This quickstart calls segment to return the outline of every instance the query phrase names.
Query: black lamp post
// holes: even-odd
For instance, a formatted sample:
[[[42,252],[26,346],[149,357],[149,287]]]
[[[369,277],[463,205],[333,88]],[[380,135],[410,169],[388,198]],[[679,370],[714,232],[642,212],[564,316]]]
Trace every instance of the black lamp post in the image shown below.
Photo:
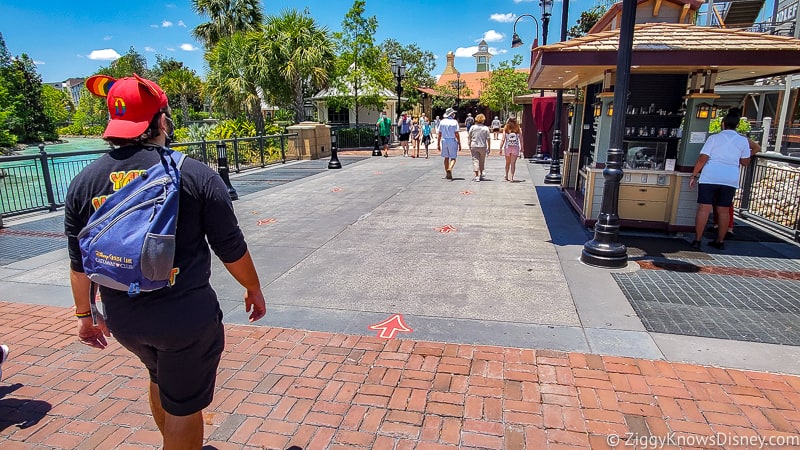
[[[553,6],[553,0],[540,0],[539,5],[542,11],[542,29],[543,45],[547,45],[547,40],[549,23]],[[562,17],[562,22],[564,19]]]
[[[401,59],[398,57],[391,65],[391,69],[394,76],[397,82],[395,89],[397,94],[396,117],[400,118],[401,110],[401,96],[403,89],[402,82],[405,77],[406,73],[406,67]]]
[[[531,52],[538,46],[539,24],[538,20],[532,14],[521,14],[515,21],[513,27],[512,48],[517,48],[523,45],[523,42],[516,31],[517,22],[523,17],[528,17],[532,19],[536,25],[536,29],[537,31],[531,48]],[[542,157],[541,148],[541,143],[542,135],[541,130],[538,130],[537,135],[537,140],[535,154],[530,162],[541,161]],[[545,92],[541,89],[541,97]],[[530,64],[534,64],[532,60]]]
[[[460,76],[460,72],[456,71],[456,79],[457,77],[456,84],[457,93],[456,106],[457,112],[460,108],[460,93],[461,87]]]
[[[547,184],[560,184],[562,179],[560,164],[560,154],[562,141],[561,136],[561,119],[563,108],[563,89],[557,89],[554,128],[552,145],[550,170],[543,181]],[[561,42],[566,41],[567,37],[567,24],[569,0],[563,1],[561,29],[561,34],[560,38]],[[552,0],[543,0],[550,3],[552,8]]]
[[[627,247],[618,241],[620,226],[618,212],[620,182],[623,176],[622,164],[623,156],[622,146],[624,137],[624,118],[628,103],[627,94],[629,89],[632,48],[637,0],[623,0],[623,7],[620,30],[616,85],[614,87],[614,109],[623,113],[612,115],[611,130],[607,162],[603,172],[604,184],[601,207],[595,227],[594,238],[584,244],[580,260],[587,265],[609,268],[621,268],[627,265]]]

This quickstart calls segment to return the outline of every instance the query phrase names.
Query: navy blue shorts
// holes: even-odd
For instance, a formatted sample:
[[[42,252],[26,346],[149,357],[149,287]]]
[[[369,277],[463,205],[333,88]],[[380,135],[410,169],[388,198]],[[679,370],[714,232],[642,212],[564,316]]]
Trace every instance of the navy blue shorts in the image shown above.
[[[225,341],[223,324],[220,320],[187,335],[172,335],[155,337],[115,336],[116,340],[124,347],[136,355],[144,364],[149,372],[150,380],[159,386],[161,404],[165,411],[174,416],[187,416],[202,410],[210,404],[213,399],[217,371]]]
[[[380,136],[381,141],[381,145],[385,146],[389,144],[389,136]]]
[[[737,188],[725,185],[702,183],[698,185],[698,196],[697,203],[722,207],[731,207],[733,203],[733,199]]]

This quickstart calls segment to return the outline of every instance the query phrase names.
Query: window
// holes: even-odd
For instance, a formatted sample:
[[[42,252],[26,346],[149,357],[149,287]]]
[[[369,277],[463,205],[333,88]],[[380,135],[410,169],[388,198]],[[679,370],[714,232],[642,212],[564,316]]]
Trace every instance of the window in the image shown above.
[[[349,124],[349,109],[343,108],[338,110],[328,107],[328,122],[332,124]]]
[[[481,63],[485,63],[486,61],[486,57],[484,56],[479,56],[478,58],[478,62]]]

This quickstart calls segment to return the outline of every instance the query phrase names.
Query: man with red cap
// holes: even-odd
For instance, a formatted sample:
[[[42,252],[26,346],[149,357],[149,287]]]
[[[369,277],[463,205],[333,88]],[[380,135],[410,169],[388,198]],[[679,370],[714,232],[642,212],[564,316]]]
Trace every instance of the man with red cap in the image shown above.
[[[165,449],[200,449],[203,443],[203,427],[202,410],[212,402],[217,370],[224,345],[222,314],[216,294],[210,284],[212,249],[232,276],[245,288],[244,301],[251,322],[259,319],[267,313],[260,281],[235,216],[226,185],[214,171],[196,160],[186,158],[181,168],[180,196],[173,275],[171,286],[130,297],[127,292],[100,286],[104,314],[95,326],[90,315],[90,281],[84,271],[77,235],[87,224],[91,215],[108,197],[159,161],[174,131],[167,97],[158,84],[135,75],[117,80],[101,75],[90,77],[85,83],[91,93],[106,98],[110,119],[102,137],[114,148],[86,167],[70,184],[65,202],[65,224],[70,261],[70,278],[78,323],[78,335],[82,343],[100,349],[107,347],[106,337],[113,335],[121,345],[132,352],[145,364],[150,376],[149,398],[152,415],[163,437]]]

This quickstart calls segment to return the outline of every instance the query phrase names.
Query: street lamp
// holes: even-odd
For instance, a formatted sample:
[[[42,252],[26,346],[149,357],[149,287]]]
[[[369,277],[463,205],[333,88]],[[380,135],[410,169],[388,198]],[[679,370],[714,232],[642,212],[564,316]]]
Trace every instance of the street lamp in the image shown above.
[[[543,45],[547,45],[548,28],[552,10],[553,6],[553,0],[540,0],[539,5],[542,11],[542,29]],[[565,19],[567,18],[562,18],[562,23]]]
[[[561,184],[562,178],[560,164],[560,153],[562,140],[561,137],[561,119],[563,108],[563,89],[557,89],[556,102],[553,138],[552,142],[550,172],[545,176],[544,182],[547,184]],[[561,42],[567,41],[567,23],[569,0],[562,1],[563,6],[562,11],[560,37]],[[552,7],[552,0],[543,0],[543,10],[545,10],[544,3],[549,3],[549,7],[546,14],[547,19],[542,19],[549,21],[549,12]],[[547,25],[544,26],[546,36]]]
[[[627,96],[629,87],[632,51],[637,0],[623,0],[617,61],[617,75],[613,101],[615,108],[619,113],[612,116],[608,155],[606,164],[603,170],[604,184],[600,211],[595,226],[594,238],[584,244],[580,260],[587,265],[608,268],[621,268],[627,266],[627,247],[619,241],[620,222],[618,213],[620,181],[623,177],[622,164],[623,160],[624,118],[628,102]]]
[[[539,24],[538,20],[532,14],[521,14],[515,21],[513,27],[513,34],[511,48],[517,48],[523,45],[523,41],[516,32],[516,26],[518,21],[523,17],[528,17],[532,19],[536,25],[536,34],[531,49],[531,53],[538,46]],[[540,129],[537,134],[537,140],[535,154],[533,157],[531,162],[542,160],[541,145],[542,133]],[[545,91],[541,90],[540,95],[543,97]],[[533,64],[533,60],[531,60],[531,65]],[[533,58],[532,53],[530,58]]]
[[[396,79],[397,83],[395,88],[397,93],[397,99],[396,112],[398,118],[401,113],[401,96],[403,89],[402,82],[406,75],[406,67],[402,60],[398,56],[395,61],[391,63],[391,70]]]
[[[456,83],[457,95],[456,106],[456,110],[459,110],[460,104],[460,93],[461,87],[460,76],[460,72],[456,71],[456,79],[457,77]]]

